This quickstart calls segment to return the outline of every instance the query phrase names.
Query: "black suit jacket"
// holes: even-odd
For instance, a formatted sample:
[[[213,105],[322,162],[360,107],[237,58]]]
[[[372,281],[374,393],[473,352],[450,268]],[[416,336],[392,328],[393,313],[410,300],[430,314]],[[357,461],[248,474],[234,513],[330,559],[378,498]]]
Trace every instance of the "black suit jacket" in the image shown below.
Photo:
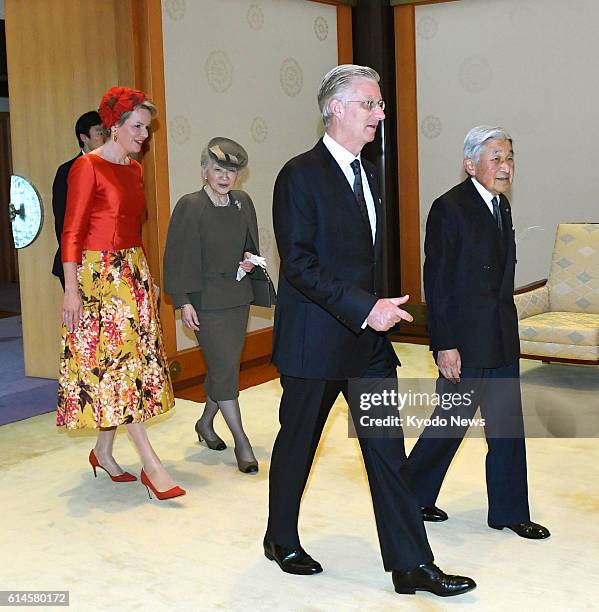
[[[67,180],[70,169],[75,161],[83,153],[79,153],[76,157],[62,164],[58,169],[55,176],[52,188],[52,204],[54,219],[55,231],[58,243],[58,247],[53,262],[52,273],[60,279],[64,288],[64,277],[61,259],[61,251],[60,247],[61,239],[64,223],[66,209],[67,191],[68,187]]]
[[[281,374],[302,378],[338,380],[362,376],[369,364],[378,333],[368,327],[362,329],[362,325],[377,300],[377,273],[380,267],[382,206],[373,165],[362,159],[376,207],[377,219],[376,241],[373,247],[371,229],[361,215],[353,191],[339,166],[321,140],[313,149],[292,159],[282,168],[275,183],[273,202],[273,220],[276,240],[281,260],[273,341],[273,361]]]
[[[426,226],[424,274],[424,284],[428,313],[428,322],[431,350],[435,352],[455,348],[459,350],[463,367],[492,368],[508,365],[518,360],[520,353],[517,315],[513,297],[516,250],[510,205],[506,196],[500,195],[500,208],[503,232],[498,232],[493,216],[471,180],[467,178],[464,182],[454,187],[434,202],[429,213]]]

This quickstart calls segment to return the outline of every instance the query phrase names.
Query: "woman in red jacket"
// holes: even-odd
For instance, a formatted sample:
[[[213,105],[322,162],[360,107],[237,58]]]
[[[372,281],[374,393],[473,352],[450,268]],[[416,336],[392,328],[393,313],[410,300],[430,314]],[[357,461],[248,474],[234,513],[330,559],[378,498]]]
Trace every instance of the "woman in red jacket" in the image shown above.
[[[57,424],[72,429],[89,427],[99,429],[96,445],[88,457],[95,474],[98,467],[105,470],[114,482],[129,482],[137,480],[117,464],[112,451],[116,428],[124,424],[142,459],[141,480],[160,500],[186,494],[172,480],[148,440],[145,421],[172,408],[174,401],[167,360],[162,341],[155,290],[142,247],[141,226],[145,210],[145,202],[141,165],[129,155],[140,152],[156,108],[144,92],[123,87],[113,87],[102,98],[99,111],[104,127],[110,130],[110,137],[104,145],[76,160],[69,173],[66,218],[61,240],[65,287],[62,315],[64,324],[60,370]]]

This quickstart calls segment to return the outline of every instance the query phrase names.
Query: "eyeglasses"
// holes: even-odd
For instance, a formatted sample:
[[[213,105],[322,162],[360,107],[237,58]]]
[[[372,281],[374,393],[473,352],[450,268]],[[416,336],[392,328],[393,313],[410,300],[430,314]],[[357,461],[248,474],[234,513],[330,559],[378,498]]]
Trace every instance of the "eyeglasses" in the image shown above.
[[[343,103],[358,103],[362,104],[364,108],[371,112],[377,107],[384,111],[386,105],[383,99],[376,100],[372,99],[367,100],[347,100]]]

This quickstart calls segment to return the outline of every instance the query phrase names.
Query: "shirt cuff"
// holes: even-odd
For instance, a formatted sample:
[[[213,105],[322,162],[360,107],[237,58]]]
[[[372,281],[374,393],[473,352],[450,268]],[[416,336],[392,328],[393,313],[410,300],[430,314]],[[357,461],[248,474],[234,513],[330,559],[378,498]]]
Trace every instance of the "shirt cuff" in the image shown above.
[[[180,294],[172,294],[173,306],[174,304],[175,309],[178,309],[187,304],[190,304],[191,302],[188,295],[184,293]]]

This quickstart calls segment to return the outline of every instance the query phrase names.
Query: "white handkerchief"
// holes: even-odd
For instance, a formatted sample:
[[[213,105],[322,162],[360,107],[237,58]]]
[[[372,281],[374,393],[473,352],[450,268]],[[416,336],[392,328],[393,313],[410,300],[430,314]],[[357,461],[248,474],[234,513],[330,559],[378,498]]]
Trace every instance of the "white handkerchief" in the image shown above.
[[[266,269],[266,260],[264,257],[253,254],[248,258],[243,261],[246,262],[250,262],[256,266],[259,266]],[[246,275],[246,272],[239,266],[236,277],[236,280],[239,281]]]

